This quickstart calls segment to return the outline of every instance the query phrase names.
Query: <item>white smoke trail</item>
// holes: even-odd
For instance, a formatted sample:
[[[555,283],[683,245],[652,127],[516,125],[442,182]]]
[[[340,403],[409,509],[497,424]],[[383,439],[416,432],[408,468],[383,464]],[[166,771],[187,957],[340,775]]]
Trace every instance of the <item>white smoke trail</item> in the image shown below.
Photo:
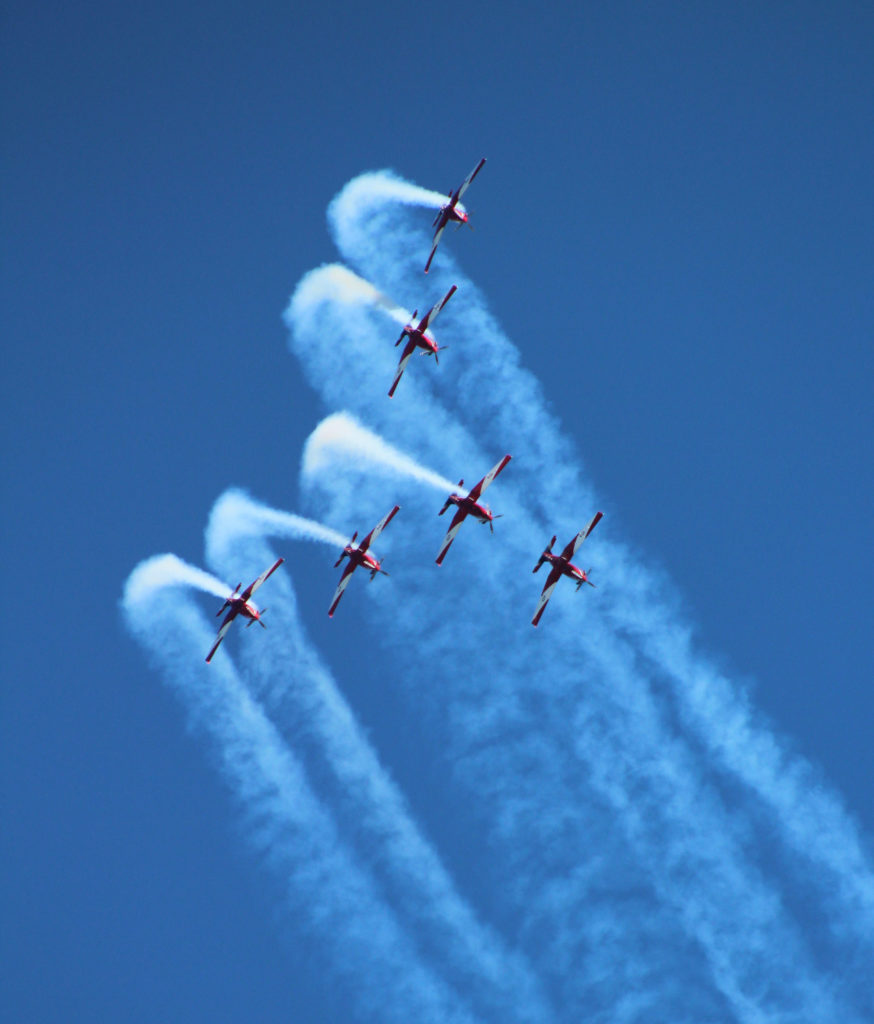
[[[811,855],[841,879],[836,898],[822,885],[815,910],[856,937],[871,935],[867,895],[871,873],[854,828],[832,795],[827,798],[834,835],[824,842],[804,819],[811,805],[799,786],[790,794],[738,748],[731,753],[744,767],[711,756],[726,742],[716,739],[720,721],[709,713],[695,723],[686,679],[675,694],[684,734],[677,735],[654,684],[672,668],[659,663],[654,673],[643,641],[677,626],[665,606],[661,583],[603,534],[590,549],[610,570],[610,589],[587,608],[588,635],[568,637],[567,603],[554,598],[548,614],[555,623],[547,651],[522,636],[488,669],[501,685],[470,688],[469,677],[481,647],[493,652],[501,641],[481,622],[469,621],[461,634],[457,623],[417,641],[417,652],[438,656],[445,671],[448,650],[467,671],[466,692],[451,691],[456,759],[519,725],[518,703],[544,664],[553,701],[561,706],[524,740],[508,745],[515,755],[537,735],[536,781],[550,780],[551,799],[566,807],[585,798],[587,786],[557,786],[549,756],[572,748],[593,773],[586,784],[621,817],[619,826],[638,870],[643,863],[662,906],[668,905],[706,955],[717,987],[740,1020],[806,1009],[808,1020],[853,1012],[838,1005],[845,998],[870,1007],[856,973],[832,1003],[831,986],[811,959],[829,954],[809,951],[791,912],[780,898],[795,899],[785,879],[764,875],[734,836],[736,827],[725,803],[741,780],[773,812],[782,844],[793,847],[792,872],[815,889],[821,884],[801,867]],[[329,379],[328,355],[319,345],[340,315],[328,298],[314,305],[304,300],[313,275],[297,291],[288,313],[295,349],[312,381],[332,404],[347,406],[401,440],[423,461],[470,459],[476,439],[504,450],[507,436],[513,438],[515,481],[524,487],[529,519],[518,530],[507,523],[502,575],[475,564],[478,599],[490,607],[515,586],[516,561],[536,557],[544,538],[533,536],[530,523],[553,515],[570,537],[580,524],[556,513],[565,504],[592,514],[591,490],[580,482],[574,454],[545,410],[538,385],[518,367],[518,354],[500,333],[469,281],[459,285],[465,300],[445,321],[476,336],[476,353],[460,354],[449,381],[435,375],[419,382],[402,415],[388,412],[379,395]],[[415,250],[424,240],[400,215],[348,186],[331,207],[339,247],[392,295],[414,290]],[[510,756],[484,796],[507,808],[510,788],[517,786],[516,804],[534,810],[538,787],[529,793]],[[355,326],[356,353],[373,360],[381,343],[363,323]],[[569,665],[597,666],[599,677],[584,693],[568,674]],[[434,619],[453,613],[439,589],[424,589]],[[743,827],[763,838],[756,808],[744,794]],[[548,832],[524,836],[526,847],[544,854]],[[392,600],[385,614],[404,629],[404,608]],[[762,751],[775,741],[761,725],[751,737]],[[547,885],[556,883],[555,866],[545,855],[542,875]],[[346,498],[321,481],[338,511]],[[582,890],[564,889],[584,914]],[[518,827],[501,834],[505,842],[523,838]],[[737,697],[729,690],[727,711],[737,709]],[[696,745],[702,741],[710,754],[703,762]],[[705,670],[700,659],[692,659],[697,674]],[[559,929],[573,949],[569,929]],[[839,925],[841,911],[853,916]]]
[[[258,538],[268,535],[296,540],[314,541],[342,549],[346,544],[349,537],[331,528],[312,520],[270,507],[254,501],[240,490],[232,489],[223,494],[213,508],[209,532],[213,549],[225,550],[240,538],[248,536]]]
[[[310,292],[306,295],[306,302],[319,302],[328,299],[354,305],[370,306],[383,311],[403,327],[412,319],[409,313],[363,279],[341,265],[331,264],[322,268],[323,273],[309,277],[307,284]]]
[[[836,793],[824,785],[808,762],[792,753],[748,703],[742,692],[691,649],[691,628],[678,620],[666,599],[666,583],[623,552],[621,587],[611,586],[606,609],[615,627],[634,636],[640,654],[671,688],[676,710],[685,725],[710,751],[712,762],[751,791],[782,831],[782,838],[798,858],[816,866],[816,882],[827,902],[832,903],[831,927],[843,933],[849,921],[864,921],[863,932],[874,936],[874,875],[870,849]],[[536,468],[537,480],[529,476],[531,502],[543,516],[555,515],[555,510],[577,502],[584,507],[595,503],[590,486],[580,480],[575,468],[581,461],[563,437],[534,378],[519,366],[519,352],[496,324],[477,288],[460,274],[447,252],[439,269],[445,281],[459,282],[460,302],[443,313],[443,327],[463,321],[463,331],[476,339],[476,345],[454,347],[451,384],[437,374],[426,381],[447,408],[454,409],[480,440],[489,440],[499,448],[510,436],[519,454],[513,476],[525,473],[525,465]],[[363,268],[386,293],[403,295],[410,286],[409,261],[395,258],[391,227],[396,210],[376,208],[363,199],[360,189],[347,186],[330,206],[331,220],[339,250],[355,265]],[[539,470],[544,464],[551,469],[545,476]]]
[[[404,180],[389,171],[363,173],[349,182],[334,201],[329,216],[342,215],[338,212],[351,206],[358,209],[370,207],[379,207],[391,203],[439,208],[446,202],[446,194],[422,188]]]
[[[333,465],[352,462],[359,467],[363,464],[385,472],[407,477],[448,495],[456,486],[452,481],[424,467],[365,427],[350,414],[343,412],[326,417],[311,434],[306,441],[302,458],[301,473],[304,480],[309,481],[326,471]]]
[[[251,690],[268,705],[270,717],[319,781],[319,795],[331,809],[339,831],[379,884],[389,903],[416,941],[419,950],[465,996],[475,1009],[493,1020],[543,1022],[553,1017],[529,965],[485,925],[459,895],[440,858],[419,830],[403,797],[382,765],[325,665],[321,661],[302,627],[288,573],[272,579],[271,608],[282,627],[249,640],[243,665]],[[287,522],[300,518],[265,507],[233,490],[217,499],[206,532],[207,562],[224,572],[239,573],[242,565],[269,561],[271,553],[263,538],[287,535]],[[352,434],[368,440],[364,428]]]
[[[227,586],[214,576],[183,561],[173,554],[165,554],[150,558],[139,566],[135,574],[130,577],[126,594],[126,600],[136,603],[143,599],[153,591],[164,587],[183,586],[200,590],[225,600],[233,589]]]
[[[874,934],[874,873],[871,868],[870,845],[862,843],[856,823],[849,817],[835,791],[826,791],[805,759],[794,756],[756,715],[741,693],[691,649],[691,630],[678,623],[662,597],[644,606],[632,600],[617,602],[610,612],[623,616],[619,625],[634,630],[653,663],[661,667],[675,685],[675,695],[682,713],[732,775],[736,774],[772,809],[797,852],[830,871],[824,888],[841,887]],[[463,308],[447,309],[444,320],[463,320],[465,332],[476,338],[476,346],[459,346],[452,355],[461,366],[449,385],[439,376],[433,381],[444,402],[454,402],[463,418],[481,438],[492,437],[497,447],[508,435],[537,447],[551,469],[537,488],[548,509],[576,494],[591,502],[590,488],[579,484],[568,493],[568,476],[555,477],[563,462],[580,460],[566,443],[533,376],[519,367],[519,353],[492,318],[478,289],[467,281],[463,282]],[[355,265],[360,266],[388,292],[402,294],[410,283],[404,262],[395,258],[390,238],[373,238],[373,230],[384,221],[362,196],[368,179],[362,177],[360,190],[349,184],[331,204],[329,215],[339,250]],[[638,579],[635,585],[656,593],[663,589],[663,583],[635,565],[628,568]],[[461,281],[465,278],[447,257],[442,271],[446,280]],[[816,800],[816,814],[812,814],[811,798]]]
[[[416,664],[439,664],[443,697],[457,703],[460,696],[451,680],[462,678],[467,699],[454,708],[464,739],[460,753],[451,747],[451,759],[468,763],[483,803],[501,810],[501,841],[540,859],[534,875],[523,883],[529,912],[541,916],[539,889],[559,890],[568,914],[577,902],[579,915],[566,935],[570,947],[594,941],[580,922],[591,910],[591,876],[584,876],[582,890],[548,879],[558,822],[546,820],[545,808],[561,804],[573,813],[580,831],[570,845],[578,855],[590,845],[586,835],[598,835],[598,850],[610,849],[611,868],[641,883],[641,873],[656,873],[654,883],[660,902],[673,904],[686,930],[700,941],[720,990],[742,1021],[760,1019],[755,1002],[746,992],[769,973],[771,985],[779,978],[784,1005],[807,1006],[812,1020],[835,1011],[830,998],[809,981],[810,964],[794,928],[758,871],[751,867],[732,836],[720,799],[698,780],[699,770],[663,721],[652,700],[634,680],[636,667],[610,637],[599,637],[600,660],[589,655],[589,674],[606,678],[599,709],[588,708],[563,672],[547,661],[545,687],[559,706],[556,717],[539,712],[539,724],[529,728],[521,744],[512,737],[520,727],[515,707],[524,692],[535,693],[538,668],[519,638],[502,652],[486,626],[467,615],[464,629],[453,612],[455,579],[443,595],[425,586],[384,608],[382,632],[391,624],[402,636],[413,635]],[[468,562],[467,573],[476,572],[476,604],[488,607],[490,617],[500,619],[500,591],[508,593],[514,612],[525,600],[512,565],[525,557],[514,522],[501,528],[503,556],[495,555],[503,570],[490,578]],[[357,502],[379,485],[326,468],[321,494],[340,512],[354,494]],[[578,793],[553,772],[555,757],[575,748],[590,772]],[[591,804],[593,791],[613,807],[637,855],[616,846],[615,825],[579,811],[582,804]],[[656,962],[664,970],[665,949],[682,944],[670,922],[659,921],[661,949]],[[432,624],[426,638],[416,633],[414,623],[424,614],[418,597],[423,595]],[[625,922],[630,948],[637,944],[638,921]],[[573,961],[548,944],[547,963]],[[397,562],[413,561],[418,555],[410,545],[396,554]],[[612,892],[620,883],[608,870],[600,885]],[[677,876],[666,885],[657,875],[666,863]],[[507,827],[506,812],[514,804],[523,817]],[[417,682],[426,691],[439,685],[425,674]],[[470,686],[476,677],[496,680],[496,686]],[[561,825],[565,845],[574,831],[567,821]],[[625,979],[618,975],[614,1000],[620,998]],[[650,905],[634,915],[657,916]],[[514,865],[517,885],[526,873]],[[562,1001],[572,1008],[575,1000],[566,992]],[[687,997],[694,981],[687,978],[683,984]],[[535,647],[534,657],[545,661],[542,648]],[[671,962],[669,970],[679,975],[682,966]],[[538,732],[543,747],[530,747]],[[634,707],[631,721],[623,705]],[[524,758],[524,772],[513,763]],[[627,789],[634,778],[634,798]],[[433,624],[445,620],[445,630]]]
[[[385,254],[391,248],[390,258],[416,269],[421,284],[422,272],[431,242],[431,219],[417,212],[418,225],[414,226],[395,215],[402,209],[417,206],[438,208],[446,202],[446,195],[420,188],[398,177],[390,171],[364,173],[348,182],[331,203],[328,212],[329,220],[345,241],[353,240],[357,252],[372,248]],[[462,213],[467,212],[463,204],[459,203],[457,208]],[[388,294],[399,294],[388,288]]]
[[[212,635],[204,619],[185,592],[201,574],[173,556],[161,556],[136,567],[125,585],[122,606],[127,625],[157,664],[168,683],[186,707],[193,726],[208,737],[217,753],[222,772],[249,819],[246,835],[286,884],[286,897],[295,919],[303,922],[331,952],[328,970],[342,982],[363,1019],[404,1022],[416,1020],[470,1024],[475,1020],[465,1002],[422,962],[415,939],[405,932],[384,899],[380,888],[339,836],[334,821],[313,792],[302,767],[257,701],[253,699],[227,656],[206,667],[200,655]]]

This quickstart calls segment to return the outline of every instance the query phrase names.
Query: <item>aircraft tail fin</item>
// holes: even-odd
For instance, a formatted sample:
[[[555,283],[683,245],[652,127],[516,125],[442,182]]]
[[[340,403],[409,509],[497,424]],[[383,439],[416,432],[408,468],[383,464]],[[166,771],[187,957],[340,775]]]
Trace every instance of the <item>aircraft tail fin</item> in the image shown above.
[[[551,553],[554,544],[557,538],[553,535],[548,545],[540,557],[532,572],[536,573],[547,558],[547,555]]]

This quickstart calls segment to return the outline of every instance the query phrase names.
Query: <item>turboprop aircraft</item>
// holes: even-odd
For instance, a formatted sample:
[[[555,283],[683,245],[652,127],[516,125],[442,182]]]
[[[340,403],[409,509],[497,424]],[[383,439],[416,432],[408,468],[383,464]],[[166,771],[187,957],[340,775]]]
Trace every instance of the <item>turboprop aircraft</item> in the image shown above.
[[[436,230],[433,238],[431,251],[424,269],[427,274],[441,237],[447,225],[453,220],[459,226],[464,223],[468,223],[468,212],[459,201],[462,196],[487,160],[483,157],[474,169],[454,193],[448,193],[449,201],[441,207],[433,223]]]
[[[329,617],[333,617],[334,612],[348,584],[355,569],[361,566],[369,571],[371,580],[379,573],[389,575],[381,567],[381,563],[372,555],[368,553],[368,549],[399,510],[397,504],[367,535],[357,547],[354,542],[357,536],[357,530],[352,536],[350,543],[346,545],[334,567],[339,567],[344,558],[348,556],[349,561],[341,577],[328,611]]]
[[[453,285],[441,301],[430,308],[416,326],[411,322],[406,325],[395,343],[396,348],[407,336],[408,340],[403,350],[394,381],[388,393],[389,397],[393,397],[396,388],[403,374],[409,360],[417,347],[422,349],[424,355],[434,355],[435,362],[439,362],[437,354],[440,348],[433,339],[425,333],[429,327],[456,290],[457,286]],[[413,312],[412,321],[416,318],[418,311]]]
[[[563,574],[576,582],[578,591],[583,583],[596,587],[588,578],[588,571],[584,571],[572,564],[570,560],[583,542],[602,518],[603,513],[599,511],[584,529],[579,532],[566,546],[559,555],[552,554],[552,548],[556,540],[554,535],[532,571],[536,573],[544,562],[548,561],[552,567],[544,585],[532,622],[536,628],[554,589]]]
[[[457,493],[449,495],[438,515],[442,515],[450,505],[455,505],[457,509],[435,563],[440,566],[464,519],[471,514],[482,523],[488,523],[493,533],[493,519],[501,517],[494,515],[487,505],[481,504],[479,500],[486,489],[513,457],[508,454],[464,496]],[[459,482],[459,487],[463,487],[464,482],[462,478]]]
[[[259,610],[251,600],[252,595],[279,566],[284,562],[284,558],[279,558],[270,568],[263,573],[241,593],[239,592],[242,585],[240,582],[218,611],[216,617],[220,616],[226,608],[231,608],[220,627],[214,644],[205,659],[209,663],[225,636],[235,618],[239,615],[249,619],[247,627],[257,620],[266,629],[262,617],[267,608]]]

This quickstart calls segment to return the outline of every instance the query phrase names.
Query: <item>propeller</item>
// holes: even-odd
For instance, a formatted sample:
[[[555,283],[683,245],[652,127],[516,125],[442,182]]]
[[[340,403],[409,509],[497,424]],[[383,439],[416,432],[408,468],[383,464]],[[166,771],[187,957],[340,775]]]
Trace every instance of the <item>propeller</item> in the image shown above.
[[[583,584],[586,583],[594,588],[597,586],[588,579],[588,574],[592,571],[590,567],[584,575],[584,578],[578,581],[576,589],[578,591]]]
[[[494,534],[493,522],[495,519],[503,517],[503,514],[493,514],[490,520],[489,519],[489,524],[490,532]]]

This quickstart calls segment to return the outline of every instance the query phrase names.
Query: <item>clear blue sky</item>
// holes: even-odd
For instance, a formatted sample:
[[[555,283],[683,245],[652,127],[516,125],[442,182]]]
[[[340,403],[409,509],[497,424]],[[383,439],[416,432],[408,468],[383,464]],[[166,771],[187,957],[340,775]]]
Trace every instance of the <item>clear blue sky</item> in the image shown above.
[[[139,560],[166,550],[203,565],[203,530],[213,500],[233,484],[278,507],[297,510],[300,448],[327,408],[290,354],[281,314],[303,273],[337,256],[324,220],[327,203],[354,174],[384,167],[440,192],[455,186],[482,154],[489,162],[469,195],[476,231],[444,238],[543,388],[609,511],[614,536],[672,578],[700,648],[741,684],[789,747],[814,764],[869,838],[874,834],[872,719],[874,572],[870,534],[874,421],[874,137],[874,15],[866,4],[750,5],[557,5],[371,6],[350,15],[347,5],[49,5],[36,2],[10,7],[2,20],[2,309],[6,588],[2,714],[2,974],[10,1016],[19,1020],[318,1021],[357,1005],[333,993],[330,961],[283,906],[281,881],[250,852],[244,821],[203,742],[186,731],[184,712],[123,627],[118,607],[123,582]],[[403,731],[410,712],[383,683],[394,664],[369,623],[352,613],[329,634],[324,613],[335,580],[325,551],[287,544],[304,623],[420,820],[467,891],[488,867],[452,828],[453,793],[437,764],[422,763]],[[385,386],[345,360],[338,341],[336,372],[358,374],[362,390]],[[351,652],[353,640],[373,645],[375,662],[364,675]]]

